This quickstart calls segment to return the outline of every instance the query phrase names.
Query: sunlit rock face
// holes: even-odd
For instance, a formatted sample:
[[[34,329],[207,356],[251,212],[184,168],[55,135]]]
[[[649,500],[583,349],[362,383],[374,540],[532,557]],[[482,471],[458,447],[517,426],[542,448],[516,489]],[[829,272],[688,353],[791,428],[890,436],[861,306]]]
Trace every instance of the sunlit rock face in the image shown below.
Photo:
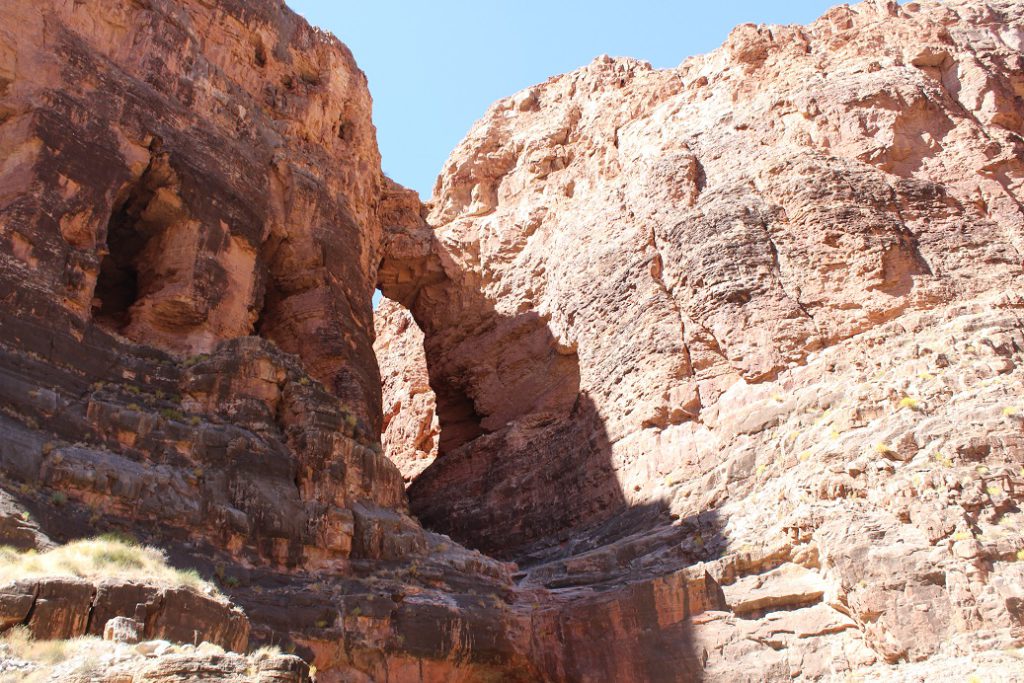
[[[301,357],[310,370],[372,427],[379,419],[378,381],[373,361],[370,298],[381,234],[375,212],[383,183],[366,81],[346,47],[274,2],[159,2],[136,4],[111,0],[92,3],[5,3],[0,66],[2,175],[5,264],[2,274],[8,312],[66,321],[79,333],[91,325],[183,356],[210,351],[221,340],[256,334]]]
[[[414,479],[433,462],[437,455],[440,428],[436,412],[436,397],[430,385],[423,345],[423,335],[409,312],[398,304],[389,300],[383,300],[375,311],[375,325],[377,337],[374,348],[382,370],[383,419],[381,439],[384,451],[399,469],[407,482]]]
[[[235,649],[277,642],[317,668],[317,681],[689,681],[1001,676],[1015,666],[1023,619],[1021,294],[1024,8],[1014,2],[872,3],[834,9],[809,27],[738,27],[721,49],[668,70],[607,56],[495,104],[449,158],[429,205],[382,175],[366,81],[346,47],[271,0],[9,1],[0,12],[0,546],[41,549],[105,531],[128,532],[217,583],[231,600],[217,606],[233,626],[191,629]],[[100,632],[87,622],[105,588],[83,581],[59,583],[79,609],[57,609],[40,582],[0,587],[0,631],[24,624],[48,633]],[[124,630],[182,639],[195,615],[170,592],[145,582],[118,604]],[[254,661],[193,650],[169,663],[202,668],[212,680],[243,680]],[[304,681],[306,666],[289,657],[268,659],[261,677]],[[175,614],[174,631],[154,628],[149,614]],[[391,301],[371,312],[375,286]],[[117,681],[135,660],[107,672]]]
[[[381,172],[366,80],[345,46],[275,1],[192,0],[45,2],[15,0],[0,8],[0,544],[39,549],[104,532],[126,533],[167,550],[173,562],[217,582],[249,619],[223,638],[182,595],[147,585],[132,588],[117,612],[147,638],[204,639],[240,650],[272,642],[297,653],[319,669],[319,681],[373,680],[420,670],[429,680],[478,680],[509,673],[533,681],[520,616],[511,610],[511,568],[425,530],[409,514],[400,471],[383,455],[379,440],[381,387],[373,348],[372,298],[391,186]],[[0,586],[0,632],[23,624],[46,636],[103,633],[104,623],[87,624],[103,589],[73,581],[74,606],[56,592],[28,586]],[[213,680],[307,680],[306,668],[275,660],[178,658],[181,667]],[[105,680],[152,680],[141,657],[111,667]],[[155,628],[153,615],[176,614],[175,630]],[[462,632],[484,633],[469,652],[459,647]],[[186,676],[170,662],[161,676]]]
[[[409,485],[411,508],[426,524],[470,545],[527,564],[529,580],[562,589],[712,563],[725,597],[690,635],[706,649],[705,677],[822,677],[866,666],[960,655],[993,642],[1014,647],[1020,634],[1019,493],[1023,445],[1019,419],[1024,153],[1023,7],[1018,2],[870,3],[833,9],[808,27],[738,27],[719,50],[662,71],[636,60],[604,58],[493,104],[443,166],[425,219],[411,215],[389,236],[379,282],[386,295],[408,308],[420,327],[382,325],[377,347],[398,348],[423,332],[424,359],[395,353],[381,360],[386,377],[428,372],[439,426],[437,458]],[[426,399],[393,406],[390,422],[411,433],[432,422]],[[630,633],[610,608],[601,614],[615,632]],[[660,680],[657,668],[631,671],[636,680]],[[599,651],[573,661],[599,661]]]

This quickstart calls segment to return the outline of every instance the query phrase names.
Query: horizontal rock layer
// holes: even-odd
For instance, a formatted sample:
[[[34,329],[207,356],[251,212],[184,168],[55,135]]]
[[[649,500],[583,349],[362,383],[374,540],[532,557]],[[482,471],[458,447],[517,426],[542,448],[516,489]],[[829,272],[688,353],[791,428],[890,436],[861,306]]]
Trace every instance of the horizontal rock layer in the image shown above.
[[[581,609],[595,592],[629,611],[570,612],[549,637],[565,646],[547,661],[556,680],[662,680],[827,679],[918,661],[957,672],[971,653],[1021,647],[1020,510],[1024,453],[1021,408],[1024,137],[1024,15],[1018,2],[870,2],[833,9],[808,27],[739,26],[720,49],[661,71],[637,60],[604,58],[495,103],[442,168],[425,220],[410,209],[389,233],[379,279],[385,295],[409,309],[420,330],[395,325],[390,307],[380,315],[378,349],[408,348],[422,331],[424,355],[381,353],[384,376],[429,376],[436,403],[389,398],[389,432],[406,434],[439,420],[438,456],[419,474],[402,446],[387,445],[408,478],[411,509],[430,528],[521,565],[524,585],[543,587]],[[686,567],[706,567],[723,594],[674,632],[683,600],[666,593],[646,604],[641,590]],[[591,649],[571,643],[572,637],[605,645]]]
[[[40,549],[102,531],[127,531],[219,583],[249,622],[249,642],[232,606],[216,639],[233,648],[279,642],[316,666],[318,681],[664,681],[864,677],[1008,670],[1022,641],[1022,422],[1021,113],[1024,18],[1016,2],[870,3],[835,9],[808,27],[739,27],[721,49],[664,71],[634,60],[605,58],[497,103],[449,159],[429,207],[381,175],[365,80],[345,47],[272,1],[8,2],[0,12],[0,543]],[[43,578],[5,594],[4,619],[56,636],[109,630],[114,641],[161,636],[188,643],[188,617],[160,631],[160,615],[191,613],[189,596],[147,587],[101,620],[101,583]],[[222,680],[304,680],[302,663],[142,643],[111,658],[107,674],[165,681],[187,671]],[[370,298],[375,284],[396,303],[383,306],[373,329]]]

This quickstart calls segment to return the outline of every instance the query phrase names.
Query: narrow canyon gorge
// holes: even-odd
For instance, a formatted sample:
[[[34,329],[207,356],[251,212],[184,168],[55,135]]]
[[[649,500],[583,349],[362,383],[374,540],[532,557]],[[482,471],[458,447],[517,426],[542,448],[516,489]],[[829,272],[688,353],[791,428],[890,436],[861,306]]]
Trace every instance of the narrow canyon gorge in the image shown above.
[[[667,69],[607,55],[494,103],[449,156],[428,203],[383,174],[368,81],[348,47],[274,0],[4,0],[0,23],[0,681],[347,683],[862,681],[1024,681],[1024,5],[1016,0],[872,1],[834,8],[808,26],[738,26],[720,48]],[[50,641],[73,643],[46,662],[32,656]]]

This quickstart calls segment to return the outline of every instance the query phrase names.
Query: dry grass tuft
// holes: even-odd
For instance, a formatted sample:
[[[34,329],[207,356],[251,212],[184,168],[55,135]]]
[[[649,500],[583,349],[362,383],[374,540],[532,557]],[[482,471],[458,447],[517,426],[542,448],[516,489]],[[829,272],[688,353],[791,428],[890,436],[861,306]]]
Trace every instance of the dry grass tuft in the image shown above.
[[[62,674],[84,673],[83,669],[95,662],[97,656],[108,650],[110,645],[99,638],[89,636],[66,640],[35,640],[25,626],[17,626],[6,631],[0,638],[0,656],[31,662],[37,666],[33,669],[8,672],[0,675],[0,683],[39,683],[55,680],[56,670],[59,666]],[[60,666],[77,659],[77,664],[71,663],[68,667]]]
[[[7,547],[0,547],[0,585],[24,579],[51,577],[76,577],[95,580],[110,579],[138,580],[161,585],[182,586],[209,593],[216,592],[213,586],[204,580],[193,570],[178,570],[168,565],[166,555],[159,549],[140,545],[115,537],[105,536],[99,538],[76,541],[42,553],[31,551],[23,552]]]

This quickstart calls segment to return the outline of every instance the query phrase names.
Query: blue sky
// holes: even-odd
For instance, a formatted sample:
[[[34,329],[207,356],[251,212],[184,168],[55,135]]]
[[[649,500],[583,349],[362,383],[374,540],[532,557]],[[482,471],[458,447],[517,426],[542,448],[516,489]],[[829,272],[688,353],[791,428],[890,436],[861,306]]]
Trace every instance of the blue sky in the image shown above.
[[[715,2],[636,0],[516,0],[435,0],[431,2],[374,0],[343,2],[336,0],[288,0],[288,4],[312,23],[332,32],[350,47],[369,80],[384,170],[393,179],[429,198],[435,179],[450,152],[492,102],[551,76],[581,67],[602,53],[645,59],[657,67],[675,66],[688,56],[709,51],[722,43],[733,26],[742,23],[806,23],[818,17],[837,0],[789,0],[775,3],[762,0],[722,0]]]

